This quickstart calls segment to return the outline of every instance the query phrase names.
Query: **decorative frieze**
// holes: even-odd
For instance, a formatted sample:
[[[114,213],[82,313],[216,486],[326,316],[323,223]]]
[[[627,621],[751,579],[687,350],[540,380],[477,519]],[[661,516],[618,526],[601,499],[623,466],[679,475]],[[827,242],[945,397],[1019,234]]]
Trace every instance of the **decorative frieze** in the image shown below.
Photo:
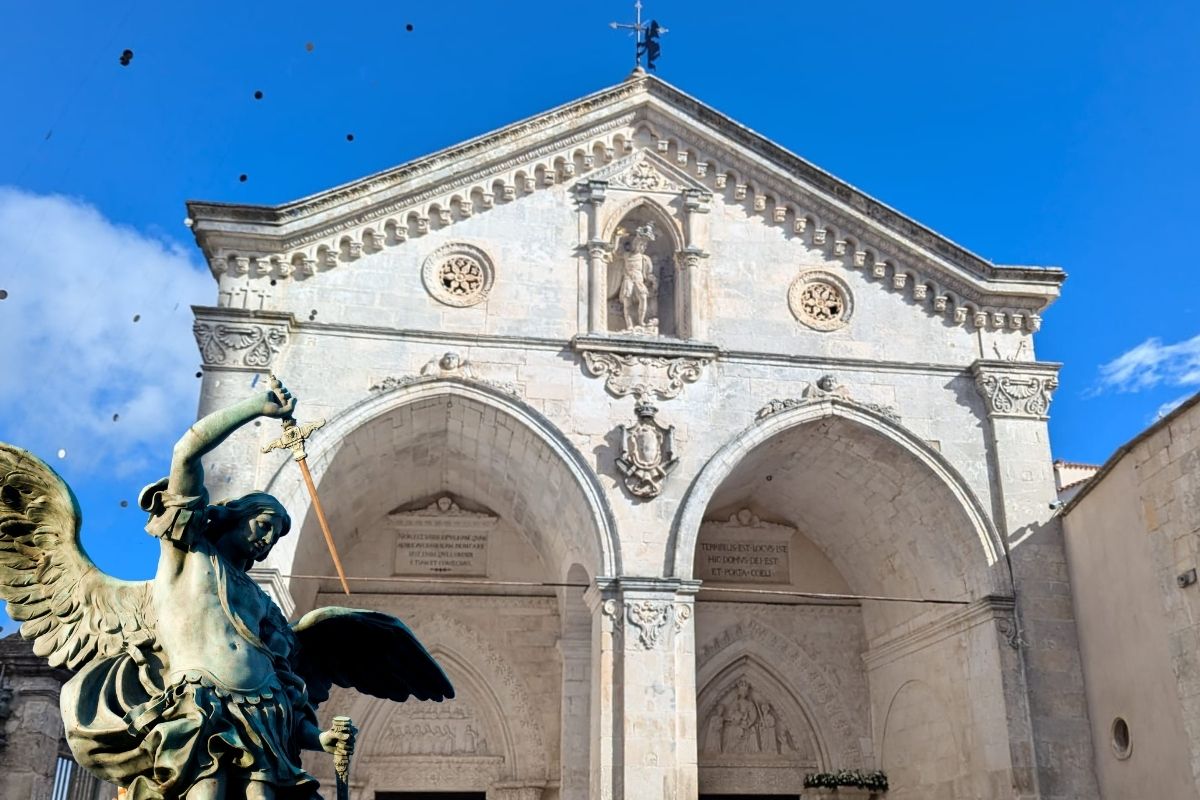
[[[1041,419],[1046,419],[1053,392],[1058,386],[1057,374],[1059,365],[1055,364],[980,360],[975,362],[972,367],[976,387],[985,402],[989,416]]]
[[[847,387],[839,384],[834,376],[827,374],[805,387],[800,397],[794,398],[775,399],[760,408],[755,417],[760,420],[778,413],[809,405],[829,399],[835,399],[841,402],[868,410],[885,417],[893,422],[900,423],[900,417],[896,409],[892,406],[861,401],[851,397]]]
[[[269,367],[280,350],[287,342],[288,333],[286,325],[280,324],[273,325],[248,322],[224,322],[199,320],[192,326],[204,367],[235,367],[261,370]]]
[[[633,396],[639,401],[652,396],[662,400],[672,399],[680,394],[686,384],[695,383],[701,376],[704,367],[709,363],[709,359],[695,358],[670,358],[611,353],[583,352],[584,367],[592,376],[605,377],[605,388],[615,397]]]
[[[515,397],[520,398],[520,387],[515,383],[498,381],[477,377],[471,364],[456,352],[448,352],[439,357],[432,359],[422,366],[418,375],[389,376],[373,381],[368,388],[372,392],[383,392],[397,390],[414,384],[449,378],[488,387]]]

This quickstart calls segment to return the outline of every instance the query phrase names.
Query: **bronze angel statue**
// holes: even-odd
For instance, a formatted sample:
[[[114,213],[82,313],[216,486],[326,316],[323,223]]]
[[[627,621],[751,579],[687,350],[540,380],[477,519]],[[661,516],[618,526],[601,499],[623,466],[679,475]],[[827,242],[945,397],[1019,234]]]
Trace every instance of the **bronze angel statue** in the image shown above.
[[[75,672],[62,691],[61,706],[67,740],[78,762],[97,776],[126,788],[128,800],[313,800],[319,783],[300,766],[302,749],[343,754],[353,749],[355,729],[319,729],[316,712],[335,684],[396,701],[452,699],[455,691],[438,664],[400,620],[379,612],[321,607],[289,626],[275,604],[246,574],[289,531],[290,517],[274,496],[260,492],[210,504],[199,459],[257,416],[291,419],[296,400],[274,379],[270,390],[211,414],[193,424],[174,447],[170,476],[142,490],[138,504],[150,514],[146,530],[161,541],[155,579],[141,582],[120,581],[99,571],[80,545],[81,511],[70,488],[45,462],[19,448],[0,442],[0,594],[38,655]]]

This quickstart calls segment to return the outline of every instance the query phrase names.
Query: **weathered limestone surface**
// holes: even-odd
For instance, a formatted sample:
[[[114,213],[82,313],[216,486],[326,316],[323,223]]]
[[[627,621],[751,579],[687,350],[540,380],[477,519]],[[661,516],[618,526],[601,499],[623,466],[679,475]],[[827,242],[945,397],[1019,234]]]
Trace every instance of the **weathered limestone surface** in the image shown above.
[[[455,717],[347,703],[364,730],[355,791],[486,791],[490,797],[689,800],[701,792],[798,792],[805,770],[888,768],[893,797],[1094,798],[1091,745],[1059,526],[1048,515],[1054,489],[1044,423],[1058,367],[1036,361],[1032,336],[1063,278],[1060,270],[991,265],[651,77],[637,76],[618,86],[485,137],[339,190],[274,209],[192,204],[193,229],[218,282],[215,304],[194,309],[204,368],[201,413],[233,400],[272,370],[302,399],[302,415],[330,420],[312,439],[309,461],[357,593],[350,601],[403,616],[465,690]],[[303,489],[281,458],[257,452],[277,432],[267,425],[241,430],[206,465],[215,497],[264,486],[293,512],[294,529],[255,577],[286,607],[302,613],[337,588]]]
[[[50,798],[53,787],[57,759],[63,734],[63,725],[59,710],[59,700],[62,684],[70,675],[64,671],[48,668],[44,659],[34,656],[31,645],[14,634],[0,640],[0,706],[5,710],[0,715],[0,728],[3,732],[3,744],[0,748],[0,798]]]
[[[1191,799],[1200,796],[1200,643],[1195,620],[1200,601],[1194,576],[1200,550],[1200,401],[1194,398],[1116,452],[1095,478],[1068,504],[1063,520],[1068,565],[1079,632],[1096,767],[1102,798],[1114,798],[1147,794]],[[1128,728],[1127,747],[1122,748],[1114,727],[1120,718]]]

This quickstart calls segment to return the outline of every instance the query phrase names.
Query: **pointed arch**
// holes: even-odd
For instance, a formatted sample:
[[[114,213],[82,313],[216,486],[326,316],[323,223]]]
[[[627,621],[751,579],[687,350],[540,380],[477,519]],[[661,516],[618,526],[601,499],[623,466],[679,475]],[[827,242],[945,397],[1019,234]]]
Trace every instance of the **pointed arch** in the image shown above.
[[[1004,551],[1002,540],[980,502],[957,470],[938,452],[898,422],[878,411],[839,397],[828,397],[760,418],[713,455],[690,486],[677,514],[668,549],[667,573],[682,578],[691,578],[701,522],[717,490],[753,452],[765,444],[824,420],[842,421],[862,433],[865,439],[879,441],[903,454],[906,464],[931,481],[932,490],[940,499],[944,512],[954,514],[960,524],[945,524],[943,531],[959,538],[958,544],[973,553],[979,575],[978,588],[984,588],[989,579],[982,574],[1002,559]]]
[[[555,575],[563,574],[571,563],[579,562],[593,575],[620,574],[620,546],[614,516],[597,476],[574,445],[547,418],[521,400],[492,386],[463,377],[424,377],[391,390],[377,392],[334,416],[310,443],[308,461],[331,522],[341,506],[346,514],[353,513],[355,492],[384,491],[387,487],[363,486],[365,464],[387,465],[399,448],[429,447],[418,438],[416,418],[437,416],[439,404],[448,408],[445,416],[478,417],[474,430],[464,441],[475,444],[486,438],[492,458],[458,456],[487,479],[498,513],[511,516],[535,538]],[[264,565],[292,575],[302,537],[319,537],[310,515],[311,503],[291,464],[281,461],[265,487],[292,513],[294,534],[281,540]],[[339,536],[354,526],[333,524]],[[456,429],[470,423],[455,421]]]
[[[642,195],[637,195],[622,203],[606,203],[601,206],[603,216],[601,222],[602,240],[616,247],[617,230],[621,222],[632,213],[643,210],[661,224],[663,230],[669,233],[672,239],[673,250],[677,252],[685,248],[686,240],[681,223],[670,210],[653,197]]]

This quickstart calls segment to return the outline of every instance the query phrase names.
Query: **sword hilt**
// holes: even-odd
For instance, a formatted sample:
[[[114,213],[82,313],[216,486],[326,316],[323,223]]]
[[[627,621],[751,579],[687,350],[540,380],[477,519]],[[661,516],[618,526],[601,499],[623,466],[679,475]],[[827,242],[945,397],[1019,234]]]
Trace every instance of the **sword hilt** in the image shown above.
[[[339,740],[335,747],[334,760],[334,766],[336,778],[337,800],[349,800],[349,773],[352,748],[347,746],[345,742]],[[347,733],[353,736],[354,728],[351,718],[344,716],[335,716],[332,721],[332,730],[341,733]]]
[[[292,450],[294,461],[303,461],[307,456],[304,445],[312,432],[325,424],[325,419],[321,418],[313,422],[299,425],[292,413],[280,417],[283,431],[279,438],[270,442],[262,448],[262,453],[266,454],[276,449],[288,449]],[[273,373],[270,377],[271,391],[281,406],[286,402],[280,392],[282,385]]]

